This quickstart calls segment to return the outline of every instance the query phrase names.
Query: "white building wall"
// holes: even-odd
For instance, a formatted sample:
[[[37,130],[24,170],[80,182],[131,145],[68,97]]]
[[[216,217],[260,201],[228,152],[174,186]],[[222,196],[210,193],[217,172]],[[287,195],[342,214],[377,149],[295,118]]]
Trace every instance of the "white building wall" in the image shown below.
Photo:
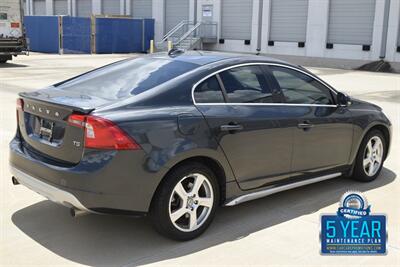
[[[273,46],[268,46],[270,24],[271,0],[264,0],[261,25],[262,29],[261,44],[261,53],[276,55],[283,55],[338,59],[363,60],[373,61],[379,59],[381,48],[384,14],[385,0],[380,0],[376,1],[375,16],[374,22],[373,39],[370,51],[363,51],[361,45],[351,45],[335,44],[333,49],[326,48],[328,30],[329,14],[329,0],[309,0],[306,43],[304,48],[300,48],[296,42],[275,42]],[[242,40],[225,40],[224,44],[208,45],[204,48],[209,49],[225,51],[233,51],[249,53],[257,53],[257,40],[259,0],[253,0],[253,16],[251,45],[244,45]],[[399,31],[400,1],[396,0],[391,0],[387,54],[388,60],[396,61],[400,61],[400,53],[396,51],[397,36]],[[201,6],[204,4],[214,4],[214,20],[220,24],[221,18],[220,16],[221,0],[198,0],[197,17],[201,20]]]
[[[46,15],[54,15],[54,13],[53,0],[46,0]]]
[[[72,0],[68,0],[68,14],[71,15],[72,15],[73,10],[72,9]]]
[[[77,15],[76,8],[76,0],[71,0],[71,12],[72,16],[76,16]]]
[[[322,56],[326,48],[327,39],[328,31],[328,19],[327,19],[329,12],[329,0],[309,0],[308,18],[307,25],[306,44],[305,48],[307,56],[314,57],[318,57]]]
[[[253,10],[252,21],[251,34],[250,45],[245,45],[243,40],[231,40],[225,39],[223,44],[218,43],[214,44],[207,45],[203,46],[207,49],[226,51],[240,52],[251,53],[256,52],[257,48],[258,25],[259,13],[259,0],[253,0]],[[198,0],[197,5],[197,16],[198,20],[201,20],[202,6],[205,5],[213,5],[213,20],[218,23],[218,35],[217,39],[219,40],[221,37],[221,0]],[[228,1],[224,0],[222,1]]]
[[[127,3],[127,1],[125,0],[120,0],[120,15],[125,15],[125,11]]]
[[[311,58],[322,58],[360,60],[369,60],[367,61],[379,60],[383,30],[385,1],[389,0],[377,0],[376,4],[373,35],[373,39],[370,51],[362,51],[362,45],[352,45],[334,44],[333,50],[326,48],[328,30],[329,12],[329,6],[330,0],[309,0],[306,41],[304,48],[300,48],[296,42],[275,42],[273,46],[268,46],[270,24],[271,0],[253,0],[253,9],[250,45],[245,45],[243,40],[227,40],[222,44],[218,43],[204,46],[205,49],[251,53],[257,53],[258,43],[258,31],[260,26],[262,27],[261,34],[261,44],[260,49],[262,53],[274,55],[280,55],[297,56]],[[400,62],[400,52],[397,52],[400,22],[400,0],[391,0],[390,4],[388,29],[385,60],[395,62]],[[194,20],[196,16],[199,22],[202,16],[202,5],[213,5],[213,21],[218,22],[218,39],[220,39],[221,27],[221,1],[230,1],[228,0],[190,0],[189,15],[189,19]],[[150,0],[152,3],[152,15],[155,20],[155,40],[158,41],[163,37],[165,25],[165,0]],[[120,2],[120,15],[130,15],[130,0],[115,0]],[[92,0],[92,10],[93,14],[101,14],[102,9],[101,0]],[[68,0],[68,13],[76,17],[76,0]],[[53,0],[46,0],[46,15],[53,15],[54,11]],[[33,0],[26,0],[26,9],[27,15],[32,15],[33,5]],[[259,13],[260,1],[263,1],[262,14],[262,19],[260,24],[259,17]]]
[[[102,14],[102,1],[100,0],[92,0],[92,12],[95,16],[96,15]]]
[[[396,0],[392,0],[391,2],[389,14],[388,30],[386,50],[386,59],[387,61],[396,62],[400,62],[400,52],[397,52],[398,41],[400,29],[400,1]]]
[[[163,0],[153,0],[152,7],[152,15],[155,20],[155,41],[157,42],[161,40],[164,35],[164,31],[165,25],[164,26],[165,20],[165,1]]]

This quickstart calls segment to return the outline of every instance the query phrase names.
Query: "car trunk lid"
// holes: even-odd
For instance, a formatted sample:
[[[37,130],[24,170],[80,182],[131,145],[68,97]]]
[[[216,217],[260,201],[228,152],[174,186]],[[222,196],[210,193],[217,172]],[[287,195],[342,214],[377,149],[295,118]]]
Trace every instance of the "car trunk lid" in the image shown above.
[[[63,92],[55,89],[46,89],[31,93],[21,93],[20,95],[23,102],[23,109],[18,109],[18,122],[21,135],[26,147],[46,157],[66,163],[76,164],[81,160],[84,147],[84,129],[69,124],[68,119],[71,114],[88,114],[96,108],[96,106],[105,105],[104,100],[100,100],[86,95]]]

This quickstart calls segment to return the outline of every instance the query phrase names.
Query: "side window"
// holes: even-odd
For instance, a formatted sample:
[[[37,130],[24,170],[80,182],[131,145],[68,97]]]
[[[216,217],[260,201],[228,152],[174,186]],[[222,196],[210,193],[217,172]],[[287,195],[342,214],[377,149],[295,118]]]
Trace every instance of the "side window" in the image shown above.
[[[219,74],[224,85],[227,95],[229,102],[234,103],[269,103],[273,102],[272,95],[270,88],[268,88],[265,76],[260,67],[256,66],[247,66],[243,67],[239,67],[230,69]]]
[[[194,94],[194,96],[196,103],[224,103],[224,99],[222,91],[216,76],[212,76],[198,85],[195,89]]]
[[[288,68],[276,66],[269,66],[269,68],[279,85],[286,101],[286,103],[305,104],[334,104],[330,89],[325,86],[310,76],[294,70]]]

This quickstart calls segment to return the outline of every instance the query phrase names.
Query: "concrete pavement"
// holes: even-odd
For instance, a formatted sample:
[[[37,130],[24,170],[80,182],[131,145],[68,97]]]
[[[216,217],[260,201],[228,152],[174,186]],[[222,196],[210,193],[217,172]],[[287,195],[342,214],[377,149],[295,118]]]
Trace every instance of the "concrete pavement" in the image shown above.
[[[47,55],[33,54],[28,57],[19,57],[10,63],[0,67],[0,261],[0,265],[43,265],[52,266],[67,265],[114,266],[159,265],[181,266],[194,265],[223,265],[228,266],[239,265],[370,266],[400,266],[400,181],[397,177],[400,173],[400,75],[331,69],[312,68],[310,69],[336,88],[357,97],[380,105],[394,124],[394,135],[391,153],[379,178],[371,183],[361,183],[339,178],[274,195],[234,207],[220,209],[212,225],[204,235],[193,241],[181,243],[165,239],[154,232],[146,218],[138,219],[120,216],[89,215],[74,219],[69,214],[69,209],[54,204],[22,186],[13,186],[8,168],[8,143],[16,130],[15,103],[17,92],[35,90],[94,68],[132,55]],[[374,212],[388,214],[388,255],[380,257],[366,256],[320,256],[319,251],[319,220],[321,213],[335,213],[341,194],[352,189],[364,192]]]

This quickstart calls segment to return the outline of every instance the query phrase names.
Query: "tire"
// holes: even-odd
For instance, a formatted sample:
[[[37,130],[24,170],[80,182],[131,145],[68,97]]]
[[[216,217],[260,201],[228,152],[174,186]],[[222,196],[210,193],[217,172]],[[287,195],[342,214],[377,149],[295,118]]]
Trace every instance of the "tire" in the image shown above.
[[[219,203],[219,186],[215,174],[207,167],[200,163],[194,162],[179,166],[166,175],[162,183],[157,190],[152,202],[149,215],[153,225],[156,230],[163,235],[172,239],[183,241],[190,240],[199,236],[206,230],[212,221]]]
[[[355,180],[363,182],[370,182],[376,179],[379,175],[383,166],[384,159],[386,152],[387,147],[385,138],[382,132],[378,130],[370,130],[364,138],[360,146],[355,162],[354,170],[352,178]]]
[[[8,60],[0,60],[0,64],[5,64],[7,61]]]

